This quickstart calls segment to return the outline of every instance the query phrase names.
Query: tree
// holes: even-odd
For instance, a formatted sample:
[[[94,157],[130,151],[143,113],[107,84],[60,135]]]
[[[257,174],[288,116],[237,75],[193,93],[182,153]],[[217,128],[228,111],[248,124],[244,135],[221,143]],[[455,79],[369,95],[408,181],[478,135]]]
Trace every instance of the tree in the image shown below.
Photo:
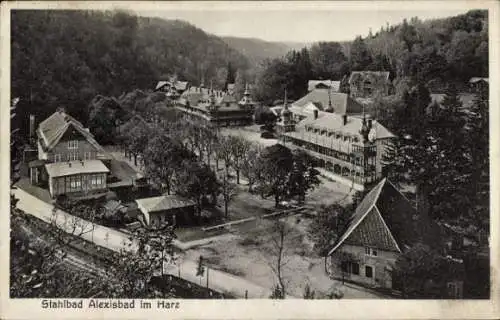
[[[278,218],[274,223],[271,229],[270,249],[272,253],[275,258],[273,261],[268,263],[268,264],[275,275],[277,283],[275,285],[271,298],[278,299],[284,299],[287,293],[286,288],[284,273],[283,274],[284,268],[288,262],[286,258],[286,252],[288,245],[288,238],[291,232],[291,228],[287,226],[285,222],[281,221]]]
[[[227,137],[223,137],[221,136],[219,140],[220,141],[217,146],[217,158],[224,161],[224,165],[225,171],[226,176],[229,177],[229,169],[232,167],[233,163],[233,149],[231,144],[232,140],[231,136]]]
[[[124,246],[120,252],[114,254],[112,258],[114,262],[108,269],[108,274],[113,275],[118,281],[113,290],[119,296],[152,298],[156,297],[154,289],[148,285],[151,279],[160,268],[162,276],[165,262],[170,263],[175,263],[175,258],[172,244],[171,243],[174,237],[175,237],[171,226],[164,225],[155,230],[141,230],[134,233],[128,244]]]
[[[339,79],[348,72],[348,60],[343,51],[339,42],[320,42],[319,43],[312,45],[310,51],[310,56],[314,78],[321,79]]]
[[[185,160],[194,159],[194,155],[188,150],[178,141],[165,134],[160,132],[159,134],[148,142],[144,152],[145,175],[161,190],[165,185],[168,194],[170,194],[172,190],[172,180],[177,172],[181,169],[182,161]]]
[[[245,158],[251,147],[251,143],[247,140],[241,136],[229,136],[226,142],[230,148],[230,152],[232,156],[232,165],[236,173],[236,181],[238,185],[240,182],[240,173],[242,169]]]
[[[198,163],[198,162],[190,160],[184,160],[182,163],[181,171],[179,172],[178,179],[179,184],[177,193],[181,195],[194,200],[197,204],[198,216],[201,216],[201,211],[203,207],[203,200],[208,196],[212,196],[212,202],[214,202],[220,190],[220,185],[215,174],[207,165]]]
[[[489,132],[489,102],[487,90],[483,90],[478,93],[470,110],[466,125],[466,142],[470,155],[470,159],[471,165],[468,167],[471,169],[469,183],[471,185],[470,192],[471,205],[468,211],[467,223],[472,223],[477,224],[480,229],[485,230],[489,229],[490,177]]]
[[[227,76],[224,88],[224,90],[227,90],[228,88],[228,84],[234,84],[235,82],[236,70],[233,69],[231,62],[228,62],[227,69]]]
[[[254,184],[258,181],[261,176],[262,168],[262,162],[260,158],[261,149],[259,145],[251,145],[243,160],[241,169],[243,176],[247,179],[248,183],[248,191],[252,193]]]
[[[89,128],[96,138],[101,144],[111,144],[115,143],[116,133],[116,128],[121,124],[123,111],[116,99],[98,95],[89,103]]]
[[[323,206],[318,209],[316,215],[312,221],[308,230],[309,233],[314,242],[315,249],[321,256],[325,256],[339,238],[345,230],[350,219],[351,215],[351,211],[347,210],[339,204],[335,204],[328,206]]]
[[[367,46],[361,36],[357,36],[354,40],[351,46],[350,57],[351,70],[356,71],[361,71],[366,69],[372,62],[372,58]]]
[[[437,252],[425,245],[421,244],[417,244],[407,251],[402,254],[396,261],[393,272],[393,278],[401,282],[401,289],[404,298],[442,298],[442,283],[445,278],[451,263],[444,258]]]
[[[126,145],[126,151],[134,157],[134,165],[138,166],[137,158],[144,153],[146,147],[151,133],[151,129],[147,123],[143,121],[140,120],[133,123],[135,123],[130,130],[127,130],[123,132],[124,137],[123,140]]]
[[[280,200],[289,195],[289,176],[293,166],[293,157],[291,151],[287,148],[278,144],[265,148],[263,151],[260,158],[262,169],[261,173],[258,179],[259,188],[262,194],[269,196],[274,196],[275,202],[275,206],[278,207]]]
[[[231,201],[232,201],[237,194],[237,189],[235,184],[230,182],[227,177],[224,174],[223,176],[220,190],[223,197],[224,203],[224,215],[227,220],[228,216],[228,206],[230,202]]]
[[[313,189],[320,184],[319,176],[319,172],[314,168],[313,164],[313,160],[305,151],[298,150],[293,153],[293,167],[289,177],[289,192],[290,196],[298,196],[298,203],[303,203],[307,192]]]

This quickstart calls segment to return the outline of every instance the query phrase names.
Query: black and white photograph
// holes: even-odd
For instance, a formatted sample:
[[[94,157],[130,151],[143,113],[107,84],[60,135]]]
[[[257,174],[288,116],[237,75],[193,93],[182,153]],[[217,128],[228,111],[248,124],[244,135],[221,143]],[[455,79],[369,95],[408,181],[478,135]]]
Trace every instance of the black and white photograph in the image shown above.
[[[498,120],[490,115],[490,104],[499,94],[490,82],[498,70],[491,70],[493,13],[499,14],[491,2],[423,2],[421,7],[372,2],[366,7],[326,1],[313,6],[300,2],[223,2],[117,3],[85,7],[83,2],[38,7],[2,5],[2,18],[8,17],[2,33],[11,50],[2,54],[2,161],[11,171],[2,176],[3,247],[6,299],[13,303],[30,297],[36,308],[60,313],[80,309],[183,309],[183,301],[209,299],[222,306],[230,300],[293,300],[300,305],[322,299],[324,308],[348,300],[394,303],[403,300],[458,300],[491,301],[499,292],[494,280],[493,233],[499,233],[498,219],[493,219],[492,160],[498,159],[498,145],[490,143],[490,134]]]

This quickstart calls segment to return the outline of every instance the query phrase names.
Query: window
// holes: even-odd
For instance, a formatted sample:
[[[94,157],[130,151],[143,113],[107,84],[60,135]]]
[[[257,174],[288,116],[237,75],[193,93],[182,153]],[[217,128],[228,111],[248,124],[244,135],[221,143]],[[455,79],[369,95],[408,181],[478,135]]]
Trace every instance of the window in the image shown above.
[[[103,183],[103,180],[101,175],[93,175],[95,176],[91,176],[91,180],[90,181],[91,187],[95,188]]]
[[[373,268],[370,266],[365,266],[365,274],[367,278],[373,278]]]
[[[92,153],[90,152],[84,152],[84,160],[88,160],[92,159]]]
[[[342,272],[349,273],[357,275],[359,275],[359,264],[354,262],[348,261],[345,261],[341,262],[341,268]]]
[[[54,162],[61,162],[62,160],[62,155],[60,154],[54,154]]]
[[[352,273],[356,275],[359,275],[359,264],[357,263],[351,263],[351,265]]]
[[[68,160],[69,161],[79,160],[78,159],[78,152],[71,152],[67,154]]]
[[[69,187],[70,191],[76,191],[80,190],[81,186],[81,182],[80,177],[76,176],[70,176],[69,179],[70,184]]]
[[[78,140],[71,140],[69,141],[68,142],[68,149],[78,149]]]
[[[366,247],[365,248],[365,254],[371,256],[377,256],[377,251],[372,248]]]

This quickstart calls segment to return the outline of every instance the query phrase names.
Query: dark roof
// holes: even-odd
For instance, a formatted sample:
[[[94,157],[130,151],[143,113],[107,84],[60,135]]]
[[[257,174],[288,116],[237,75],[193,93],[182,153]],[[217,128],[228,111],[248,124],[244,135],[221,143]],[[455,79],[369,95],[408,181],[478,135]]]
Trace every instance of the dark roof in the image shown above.
[[[386,71],[352,71],[348,82],[350,83],[354,81],[357,81],[361,79],[372,79],[378,82],[378,81],[382,80],[386,81],[389,80],[390,72]]]
[[[102,153],[105,153],[102,147],[97,142],[92,134],[78,121],[61,110],[59,110],[40,123],[37,132],[37,134],[45,150],[49,150],[56,146],[70,126],[75,129],[85,137],[87,141]]]
[[[408,199],[397,190],[385,177],[381,182],[376,185],[365,197],[356,209],[346,229],[346,230],[329,253],[331,254],[344,243],[353,245],[371,247],[382,250],[400,252],[414,245],[419,241],[431,236],[425,233],[433,233],[434,231],[432,223],[426,219],[418,216],[416,210],[412,206]]]
[[[301,107],[305,106],[311,102],[322,107],[318,109],[324,110],[328,108],[329,104],[329,94],[331,101],[335,113],[340,114],[360,114],[363,110],[363,106],[350,97],[346,93],[331,92],[327,89],[315,89],[303,97],[292,104],[294,106]]]

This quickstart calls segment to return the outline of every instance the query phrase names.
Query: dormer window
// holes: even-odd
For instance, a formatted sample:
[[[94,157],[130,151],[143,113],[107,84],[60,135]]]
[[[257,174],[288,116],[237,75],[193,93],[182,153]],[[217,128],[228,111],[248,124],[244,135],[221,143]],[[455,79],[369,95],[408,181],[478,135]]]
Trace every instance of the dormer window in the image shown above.
[[[377,251],[372,248],[368,247],[365,247],[365,254],[369,256],[376,256],[378,255]]]
[[[343,138],[344,142],[345,142],[349,141],[349,137],[348,136],[344,136],[344,140]]]
[[[68,149],[78,149],[78,140],[71,140],[69,141],[68,142]]]

